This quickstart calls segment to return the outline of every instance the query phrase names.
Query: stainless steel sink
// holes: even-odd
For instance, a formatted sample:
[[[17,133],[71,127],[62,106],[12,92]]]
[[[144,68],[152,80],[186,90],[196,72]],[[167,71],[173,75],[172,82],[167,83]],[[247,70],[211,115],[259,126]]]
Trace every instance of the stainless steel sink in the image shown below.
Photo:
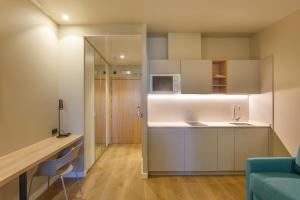
[[[252,126],[254,125],[249,123],[243,122],[233,122],[229,124],[240,126]]]
[[[193,127],[198,127],[209,126],[200,122],[185,122],[188,124]]]

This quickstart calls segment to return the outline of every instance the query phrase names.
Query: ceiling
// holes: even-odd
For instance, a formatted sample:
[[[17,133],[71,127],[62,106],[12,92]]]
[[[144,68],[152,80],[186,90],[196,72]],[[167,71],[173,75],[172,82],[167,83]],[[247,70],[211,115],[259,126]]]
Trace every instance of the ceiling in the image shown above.
[[[144,23],[148,25],[148,32],[255,32],[271,24],[300,9],[300,0],[118,0],[34,0],[39,2],[44,9],[47,10],[51,17],[59,24],[98,24],[121,23]],[[71,19],[67,22],[62,20],[62,14],[68,14]]]
[[[109,63],[114,66],[119,65],[117,66],[132,65],[141,65],[142,55],[141,56],[142,48],[142,41],[140,36],[95,36],[93,37],[87,37],[88,41],[92,44]],[[96,60],[96,65],[100,65],[102,61],[97,61],[97,58]],[[121,58],[121,56],[122,55],[125,57]]]

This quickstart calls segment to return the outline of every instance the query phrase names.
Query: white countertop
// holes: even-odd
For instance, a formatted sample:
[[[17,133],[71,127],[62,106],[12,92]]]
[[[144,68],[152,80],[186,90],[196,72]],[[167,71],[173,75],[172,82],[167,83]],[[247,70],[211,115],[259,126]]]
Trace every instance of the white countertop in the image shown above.
[[[201,121],[200,123],[201,123],[205,126],[193,126],[189,124],[187,123],[189,122],[178,121],[180,122],[148,122],[148,127],[244,127],[242,128],[247,127],[270,127],[270,124],[266,123],[249,121],[243,123],[248,123],[252,125],[237,125],[229,124],[233,122],[205,122]],[[244,122],[239,122],[242,123]]]

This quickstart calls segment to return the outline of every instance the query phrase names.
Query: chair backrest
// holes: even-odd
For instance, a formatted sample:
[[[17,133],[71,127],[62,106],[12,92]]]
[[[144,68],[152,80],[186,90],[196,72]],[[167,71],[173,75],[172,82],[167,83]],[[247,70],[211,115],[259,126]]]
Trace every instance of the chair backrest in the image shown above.
[[[57,170],[73,162],[78,158],[80,149],[82,145],[82,142],[81,142],[76,146],[72,147],[68,150],[64,151],[60,158],[53,160],[49,160],[44,162],[40,164],[38,169],[36,173],[36,175],[41,176],[55,176],[57,172]]]
[[[80,143],[76,146],[72,147],[70,151],[60,158],[54,161],[56,161],[56,169],[58,169],[64,166],[73,162],[74,162],[74,160],[78,158],[80,149],[82,145],[82,143]]]

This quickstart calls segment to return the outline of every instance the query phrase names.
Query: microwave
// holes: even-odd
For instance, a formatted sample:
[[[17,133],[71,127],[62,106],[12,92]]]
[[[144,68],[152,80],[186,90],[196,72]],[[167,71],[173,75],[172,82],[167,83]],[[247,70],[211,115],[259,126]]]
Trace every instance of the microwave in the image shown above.
[[[150,93],[163,94],[176,94],[181,93],[181,75],[179,74],[151,74],[150,77]]]

